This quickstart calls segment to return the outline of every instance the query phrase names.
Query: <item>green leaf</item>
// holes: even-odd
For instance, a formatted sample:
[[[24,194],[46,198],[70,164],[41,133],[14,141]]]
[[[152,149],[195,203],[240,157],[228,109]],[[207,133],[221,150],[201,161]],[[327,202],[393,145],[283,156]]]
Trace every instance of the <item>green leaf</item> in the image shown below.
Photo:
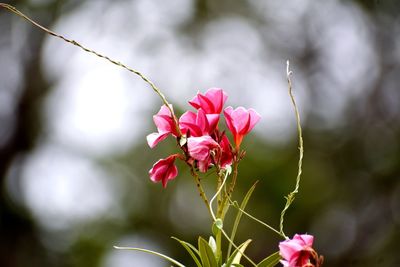
[[[201,237],[199,237],[198,241],[198,245],[201,259],[203,267],[218,267],[216,258],[214,254],[214,253],[206,240]]]
[[[281,259],[281,256],[279,255],[279,251],[272,254],[260,262],[257,266],[258,267],[273,267],[277,265]]]
[[[249,239],[246,241],[238,247],[238,251],[232,262],[232,264],[239,264],[240,262],[240,260],[245,250],[249,244],[252,240]]]
[[[139,251],[147,253],[158,256],[169,261],[174,264],[180,267],[184,267],[186,266],[177,261],[172,258],[160,253],[153,251],[141,248],[127,247],[122,247],[114,246],[115,249],[124,250],[130,250]]]
[[[237,230],[238,226],[240,222],[242,215],[242,213],[239,209],[233,225],[232,232],[230,238],[230,239],[233,243]],[[241,204],[240,209],[244,210],[255,188],[258,182],[255,182],[253,185],[246,194]],[[230,254],[232,247],[232,243],[229,243],[228,251],[227,256],[228,258],[230,255]]]
[[[179,238],[173,237],[172,238],[180,243],[188,252],[193,259],[194,261],[198,267],[202,267],[202,266],[198,258],[198,255],[200,258],[200,254],[199,252],[194,246],[189,243],[178,239]]]
[[[236,265],[234,264],[239,264],[240,262],[241,257],[247,247],[252,240],[250,239],[249,239],[240,245],[238,247],[232,254],[228,259],[226,263],[226,267],[230,267]]]

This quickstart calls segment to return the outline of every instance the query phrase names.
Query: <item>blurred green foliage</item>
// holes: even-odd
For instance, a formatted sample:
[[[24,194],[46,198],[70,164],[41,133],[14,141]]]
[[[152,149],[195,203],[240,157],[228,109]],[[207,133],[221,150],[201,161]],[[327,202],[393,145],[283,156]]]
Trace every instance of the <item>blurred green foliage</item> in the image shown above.
[[[313,45],[319,40],[308,40],[309,46],[302,49],[280,48],[283,60],[290,55],[297,69],[303,69],[308,75],[303,77],[310,86],[310,108],[302,115],[305,147],[303,178],[300,191],[286,218],[286,234],[307,233],[315,235],[315,248],[326,257],[325,266],[400,266],[398,250],[400,215],[400,96],[398,85],[400,81],[399,46],[399,4],[395,1],[376,0],[366,1],[341,1],[345,4],[354,2],[369,20],[367,27],[379,66],[370,88],[348,102],[340,123],[334,127],[321,127],[320,119],[314,109],[322,104],[314,75],[321,55]],[[152,151],[144,141],[136,143],[125,152],[94,158],[96,164],[111,174],[110,186],[118,192],[117,209],[109,212],[111,216],[78,223],[67,230],[47,229],[33,216],[26,204],[15,201],[5,179],[11,175],[19,189],[23,186],[20,181],[22,173],[17,164],[46,138],[42,112],[44,99],[53,86],[43,73],[40,60],[44,38],[42,32],[18,22],[18,27],[25,27],[25,31],[19,33],[30,41],[22,44],[15,60],[21,65],[20,78],[20,94],[15,96],[15,112],[9,117],[1,115],[0,126],[11,129],[9,135],[0,136],[0,175],[1,179],[0,204],[0,266],[8,267],[31,266],[60,266],[64,267],[105,266],[110,253],[138,253],[134,252],[113,252],[112,246],[133,241],[132,246],[140,246],[145,238],[160,248],[162,252],[189,264],[190,259],[171,235],[195,244],[199,235],[206,237],[211,234],[211,224],[191,177],[183,164],[179,165],[180,175],[165,189],[148,181],[148,170],[156,160],[177,150],[171,139]],[[240,174],[234,198],[240,200],[255,181],[259,182],[247,210],[262,220],[278,227],[280,212],[285,202],[283,197],[292,190],[297,171],[298,147],[295,131],[287,143],[275,143],[253,133],[244,142],[247,154],[240,166]],[[181,33],[195,42],[194,31],[216,17],[241,16],[253,24],[261,23],[259,17],[250,11],[249,1],[240,2],[195,0],[193,18],[183,25]],[[85,1],[72,1],[51,0],[47,1],[10,1],[50,28],[66,13],[77,11]],[[250,220],[243,218],[237,237],[238,241],[254,239],[248,250],[248,255],[258,260],[277,250],[278,236]],[[0,90],[6,89],[7,71],[4,54],[8,51],[12,34],[11,25],[17,19],[0,9],[0,58],[1,63]],[[202,179],[210,195],[215,190],[212,178],[207,176]],[[151,113],[139,117],[145,126],[150,125]],[[314,10],[304,14],[304,22],[321,10]],[[305,32],[302,38],[311,38]],[[296,71],[293,79],[296,87]],[[228,230],[232,221],[226,223]],[[232,215],[236,212],[231,208]]]

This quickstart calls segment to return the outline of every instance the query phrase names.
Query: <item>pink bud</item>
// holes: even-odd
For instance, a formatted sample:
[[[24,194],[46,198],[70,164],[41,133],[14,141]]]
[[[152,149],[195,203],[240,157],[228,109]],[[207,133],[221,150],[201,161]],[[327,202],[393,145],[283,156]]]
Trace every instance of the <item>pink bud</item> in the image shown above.
[[[159,182],[161,181],[164,188],[166,188],[167,184],[168,181],[173,179],[177,176],[178,172],[176,165],[174,163],[175,159],[179,156],[176,154],[170,156],[165,159],[161,159],[157,161],[149,172],[150,178],[153,182]]]

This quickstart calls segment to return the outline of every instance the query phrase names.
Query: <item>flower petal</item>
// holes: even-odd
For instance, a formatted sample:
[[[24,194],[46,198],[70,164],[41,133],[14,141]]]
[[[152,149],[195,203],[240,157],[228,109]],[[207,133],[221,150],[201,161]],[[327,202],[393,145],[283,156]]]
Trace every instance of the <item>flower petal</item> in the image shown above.
[[[176,165],[174,164],[175,160],[178,156],[179,155],[175,154],[170,156],[165,159],[161,159],[156,162],[150,170],[149,172],[150,178],[153,182],[159,182],[161,181],[164,188],[167,186],[168,181],[173,179],[177,176],[178,172]]]
[[[210,154],[210,150],[211,150],[219,146],[217,142],[209,136],[202,136],[200,137],[189,137],[187,142],[188,146],[188,151],[190,155],[190,156],[199,161],[203,161],[207,159],[208,158]]]
[[[299,244],[295,242],[292,241],[294,240],[287,240],[279,243],[280,254],[283,258],[288,260],[292,259],[295,254],[302,250],[303,247]]]
[[[204,95],[200,93],[196,93],[198,94],[188,103],[191,105],[195,108],[198,109],[202,108],[205,112],[207,114],[219,114],[222,112],[223,106],[228,97],[226,93],[220,88],[209,88]]]
[[[148,135],[147,134],[146,140],[147,138],[147,142],[150,147],[150,148],[154,148],[159,142],[167,138],[170,133],[168,132],[164,132],[166,133],[152,133]]]
[[[248,128],[248,132],[249,132],[254,128],[255,124],[256,124],[260,121],[261,117],[259,113],[253,109],[252,108],[248,109],[248,110],[250,117],[250,124]]]

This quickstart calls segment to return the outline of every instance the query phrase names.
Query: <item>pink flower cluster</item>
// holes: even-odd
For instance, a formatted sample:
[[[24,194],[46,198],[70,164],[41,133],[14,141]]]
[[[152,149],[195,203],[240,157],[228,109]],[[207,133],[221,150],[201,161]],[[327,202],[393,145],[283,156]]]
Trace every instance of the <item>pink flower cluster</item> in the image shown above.
[[[260,119],[260,115],[253,109],[246,109],[242,107],[235,109],[229,106],[223,110],[223,108],[228,96],[221,88],[210,88],[204,95],[199,93],[188,103],[197,110],[195,111],[186,111],[177,121],[172,115],[169,109],[164,105],[157,114],[152,117],[157,128],[157,132],[147,135],[147,142],[151,148],[155,147],[159,142],[171,135],[176,138],[182,150],[184,155],[176,154],[170,156],[165,159],[161,159],[155,163],[149,172],[151,180],[155,182],[162,181],[163,186],[166,187],[168,181],[174,179],[178,173],[175,163],[176,158],[182,159],[187,163],[197,168],[202,172],[206,172],[211,166],[216,166],[219,168],[224,168],[235,160],[244,136],[249,133]],[[219,122],[221,113],[223,112],[227,127],[232,134],[235,146],[233,147],[224,132],[219,130]]]
[[[293,238],[280,242],[279,246],[280,254],[283,259],[281,262],[284,267],[317,267],[321,266],[323,261],[323,257],[318,255],[312,247],[314,238],[312,235],[305,234],[301,235],[296,234]]]

